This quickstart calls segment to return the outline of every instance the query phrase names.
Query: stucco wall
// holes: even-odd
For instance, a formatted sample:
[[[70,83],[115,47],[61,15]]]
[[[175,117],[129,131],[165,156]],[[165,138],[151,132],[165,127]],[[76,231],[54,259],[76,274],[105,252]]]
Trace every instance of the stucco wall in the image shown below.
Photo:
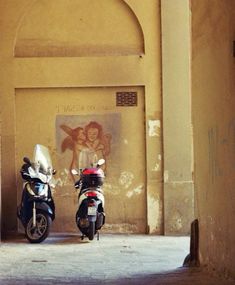
[[[75,141],[76,149],[84,154],[88,147],[93,141],[92,137],[86,134],[86,129],[90,122],[97,122],[92,126],[100,125],[103,135],[98,137],[99,149],[95,151],[98,158],[104,157],[106,161],[105,170],[105,182],[103,186],[105,197],[106,224],[103,230],[114,232],[146,233],[146,193],[145,152],[143,152],[145,145],[143,119],[144,121],[144,87],[135,87],[118,87],[118,92],[137,92],[138,105],[132,107],[116,106],[116,95],[117,87],[68,88],[16,89],[16,168],[20,168],[22,164],[22,157],[25,155],[31,158],[33,153],[32,144],[40,143],[45,144],[50,148],[53,164],[56,170],[54,196],[56,207],[56,217],[53,227],[54,231],[78,231],[74,225],[74,218],[77,208],[77,199],[78,193],[74,189],[70,166],[73,159],[73,136],[77,127],[81,128],[80,141]],[[22,181],[19,173],[17,177],[18,183],[17,192],[19,203],[22,190]],[[80,169],[79,158],[73,161],[73,168]],[[30,144],[27,137],[31,137]],[[63,100],[66,95],[67,102]],[[34,123],[28,124],[32,119]]]
[[[1,150],[0,152],[0,227],[1,229],[2,218],[2,208],[1,203],[2,205],[1,200],[1,184],[2,186],[1,179]],[[1,149],[1,122],[2,124],[1,119],[1,111],[0,114],[0,151]],[[0,231],[0,244],[1,242],[1,230]]]
[[[190,64],[191,56],[191,39],[190,35],[191,23],[189,1],[184,0],[161,1],[162,44],[162,76],[163,82],[162,86],[163,94],[163,140],[164,162],[164,230],[165,234],[188,234],[190,231],[190,225],[194,218],[194,202],[193,179],[193,167],[191,111],[191,68]]]
[[[21,103],[17,102],[18,95],[23,92],[32,94],[47,94],[46,90],[53,89],[64,90],[64,102],[59,106],[71,106],[66,95],[74,88],[99,88],[112,87],[116,91],[141,87],[144,98],[143,107],[142,133],[144,139],[141,143],[142,154],[143,158],[137,160],[137,168],[139,163],[144,163],[145,172],[141,183],[144,182],[145,204],[128,203],[132,198],[121,201],[135,213],[139,207],[145,211],[144,226],[146,232],[163,233],[162,164],[161,120],[160,47],[160,22],[159,1],[128,0],[124,1],[102,0],[97,7],[97,0],[81,1],[68,1],[64,0],[38,1],[25,0],[19,1],[8,1],[0,0],[0,34],[1,32],[0,63],[5,68],[0,70],[0,90],[2,98],[2,163],[2,197],[3,231],[15,230],[17,226],[16,214],[17,196],[17,186],[19,182],[19,158],[22,154],[22,149],[17,138],[24,138],[21,132],[19,137],[16,121],[20,124],[23,113],[19,113]],[[48,135],[47,131],[43,132],[43,125],[37,129],[41,134],[41,143],[48,145],[53,151],[56,147],[54,137],[56,133],[56,128]],[[25,149],[29,153],[35,142],[29,135],[26,141]],[[73,103],[68,115],[79,115],[79,108]],[[49,112],[52,105],[48,99],[48,107],[41,110],[42,114]],[[25,94],[26,111],[30,113],[30,107]],[[31,126],[39,115],[33,112]],[[121,136],[122,144],[128,143],[129,139]],[[126,165],[131,158],[135,162],[136,158],[131,156],[126,158]],[[139,130],[130,131],[129,136]],[[64,211],[64,204],[61,208],[57,211]],[[61,107],[61,116],[65,113]],[[69,217],[74,221],[74,214]],[[127,221],[131,228],[132,221]],[[56,121],[55,115],[51,120]],[[126,207],[119,207],[121,211]],[[118,231],[119,227],[112,227]],[[137,190],[134,194],[139,195]]]
[[[197,208],[197,214],[199,218],[200,242],[200,255],[201,263],[208,266],[212,270],[216,269],[222,275],[235,277],[235,210],[235,193],[234,189],[235,179],[235,150],[234,146],[235,124],[235,118],[234,114],[235,104],[234,65],[233,44],[235,32],[235,19],[234,15],[235,3],[231,0],[192,0],[192,95],[195,160],[195,184]]]

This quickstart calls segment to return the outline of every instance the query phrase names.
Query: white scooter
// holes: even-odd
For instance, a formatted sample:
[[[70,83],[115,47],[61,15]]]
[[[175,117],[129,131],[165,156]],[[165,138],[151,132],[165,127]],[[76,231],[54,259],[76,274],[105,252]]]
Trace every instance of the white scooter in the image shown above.
[[[104,196],[101,187],[103,184],[104,176],[104,172],[100,167],[105,163],[105,159],[100,159],[95,167],[87,168],[83,169],[80,173],[77,170],[73,169],[72,172],[75,175],[80,175],[80,179],[75,183],[75,188],[80,190],[78,197],[78,209],[76,215],[76,223],[78,227],[82,234],[82,240],[86,236],[90,240],[94,239],[95,234],[97,234],[97,239],[99,239],[99,231],[105,222],[104,203]]]

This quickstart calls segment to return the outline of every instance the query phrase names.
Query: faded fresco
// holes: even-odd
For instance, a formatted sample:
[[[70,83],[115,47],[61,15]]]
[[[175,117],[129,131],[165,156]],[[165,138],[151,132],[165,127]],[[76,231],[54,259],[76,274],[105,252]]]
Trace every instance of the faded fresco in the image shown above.
[[[71,173],[71,169],[82,169],[94,165],[100,158],[104,158],[106,162],[104,169],[106,173],[112,156],[114,157],[117,155],[118,147],[117,141],[120,136],[119,130],[120,123],[119,114],[109,114],[107,115],[95,115],[69,116],[59,115],[56,119],[56,135],[57,153],[59,160],[59,166],[62,171],[61,174],[61,186],[68,184],[73,181],[74,183],[74,177]]]

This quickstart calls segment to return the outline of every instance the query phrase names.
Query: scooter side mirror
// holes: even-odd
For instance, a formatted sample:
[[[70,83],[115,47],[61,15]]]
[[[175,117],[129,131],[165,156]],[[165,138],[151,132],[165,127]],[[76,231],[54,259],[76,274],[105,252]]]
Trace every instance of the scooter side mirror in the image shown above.
[[[47,173],[45,174],[50,175],[55,175],[56,174],[56,170],[50,166],[47,168]]]
[[[99,159],[97,163],[97,167],[98,167],[104,164],[105,163],[105,159]]]
[[[30,164],[31,164],[31,162],[29,158],[28,157],[24,157],[23,160],[25,163]]]
[[[78,171],[76,169],[72,169],[71,172],[73,175],[79,175]]]

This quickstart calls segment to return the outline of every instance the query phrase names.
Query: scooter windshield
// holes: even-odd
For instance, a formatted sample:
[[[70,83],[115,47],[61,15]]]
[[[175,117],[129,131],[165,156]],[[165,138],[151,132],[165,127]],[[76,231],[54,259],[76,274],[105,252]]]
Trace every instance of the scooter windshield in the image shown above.
[[[34,150],[34,155],[33,159],[35,164],[39,163],[40,165],[40,172],[44,172],[46,174],[50,174],[47,172],[51,172],[52,170],[52,164],[51,159],[48,148],[42,145],[38,144],[36,144]]]

